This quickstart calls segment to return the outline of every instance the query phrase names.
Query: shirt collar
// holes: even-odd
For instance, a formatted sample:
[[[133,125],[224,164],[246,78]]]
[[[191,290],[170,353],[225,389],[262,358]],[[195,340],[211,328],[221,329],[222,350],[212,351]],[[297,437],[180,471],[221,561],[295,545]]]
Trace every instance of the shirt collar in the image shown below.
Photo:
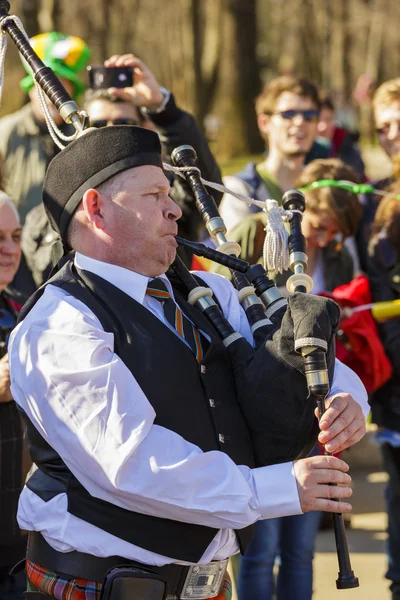
[[[143,305],[146,293],[148,283],[152,278],[143,275],[119,266],[94,259],[77,252],[75,254],[74,263],[77,268],[93,273],[101,277],[119,289],[138,302]],[[165,274],[159,276],[165,283],[170,294],[174,298],[171,284]]]

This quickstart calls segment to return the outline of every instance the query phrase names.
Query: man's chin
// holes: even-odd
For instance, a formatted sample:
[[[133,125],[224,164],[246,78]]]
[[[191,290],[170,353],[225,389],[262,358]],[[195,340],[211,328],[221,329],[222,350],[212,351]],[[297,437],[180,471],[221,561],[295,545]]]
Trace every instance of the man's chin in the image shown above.
[[[307,150],[299,149],[295,150],[290,150],[286,152],[286,156],[289,158],[292,158],[305,157],[308,152]]]
[[[166,254],[165,263],[164,261],[165,268],[164,272],[170,268],[172,264],[175,260],[177,255],[177,251],[176,248],[169,248]]]

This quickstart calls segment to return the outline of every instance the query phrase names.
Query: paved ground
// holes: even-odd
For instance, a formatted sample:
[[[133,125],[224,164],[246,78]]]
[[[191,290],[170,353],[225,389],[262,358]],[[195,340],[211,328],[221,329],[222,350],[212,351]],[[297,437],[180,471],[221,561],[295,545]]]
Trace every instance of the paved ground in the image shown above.
[[[333,530],[319,533],[317,543],[317,552],[314,565],[315,581],[314,600],[355,600],[359,599],[368,600],[389,600],[388,583],[384,578],[386,566],[385,552],[386,528],[386,516],[384,510],[384,483],[386,479],[386,473],[373,469],[352,469],[352,475],[354,484],[352,526],[347,532],[353,570],[360,580],[360,588],[349,590],[337,590],[335,584],[338,569]]]

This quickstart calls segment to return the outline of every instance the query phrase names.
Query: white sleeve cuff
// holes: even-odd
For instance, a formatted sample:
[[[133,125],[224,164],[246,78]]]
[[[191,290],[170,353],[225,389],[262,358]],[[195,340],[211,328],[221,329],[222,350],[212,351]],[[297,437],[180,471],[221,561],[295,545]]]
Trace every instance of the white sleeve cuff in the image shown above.
[[[353,398],[361,407],[365,418],[368,416],[370,409],[367,392],[361,380],[355,372],[346,365],[337,359],[335,359],[335,366],[334,375],[330,391],[328,397],[329,397],[342,392],[350,394]]]
[[[257,497],[259,510],[263,519],[302,514],[299,496],[292,462],[252,469],[252,475],[254,483],[254,487]]]

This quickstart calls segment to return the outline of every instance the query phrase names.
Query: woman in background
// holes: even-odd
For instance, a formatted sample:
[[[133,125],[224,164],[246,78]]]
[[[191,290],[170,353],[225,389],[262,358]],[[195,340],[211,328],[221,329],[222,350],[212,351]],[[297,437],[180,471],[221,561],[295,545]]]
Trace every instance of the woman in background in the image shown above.
[[[19,267],[21,256],[21,227],[18,213],[12,201],[4,192],[0,192],[0,533],[0,600],[20,600],[26,588],[24,569],[14,575],[9,575],[10,569],[26,555],[26,535],[19,529],[16,518],[18,499],[24,483],[25,477],[30,465],[28,456],[23,447],[23,432],[20,417],[11,395],[7,348],[9,334],[15,325],[22,302],[17,291],[8,289]]]
[[[356,194],[348,190],[327,186],[314,189],[310,188],[305,190],[306,206],[302,222],[302,230],[306,239],[308,260],[307,272],[314,280],[313,294],[325,291],[332,291],[335,287],[350,282],[358,270],[358,260],[353,239],[362,210]],[[263,211],[248,217],[227,233],[228,240],[240,243],[242,251],[240,257],[252,264],[262,261],[263,248],[267,216]],[[359,179],[355,171],[336,158],[315,160],[304,168],[296,183],[296,188],[306,188],[316,181],[327,180],[344,180],[358,183]],[[275,282],[278,287],[284,286],[291,272],[287,271],[275,277]],[[212,270],[230,278],[229,270],[213,263]]]

